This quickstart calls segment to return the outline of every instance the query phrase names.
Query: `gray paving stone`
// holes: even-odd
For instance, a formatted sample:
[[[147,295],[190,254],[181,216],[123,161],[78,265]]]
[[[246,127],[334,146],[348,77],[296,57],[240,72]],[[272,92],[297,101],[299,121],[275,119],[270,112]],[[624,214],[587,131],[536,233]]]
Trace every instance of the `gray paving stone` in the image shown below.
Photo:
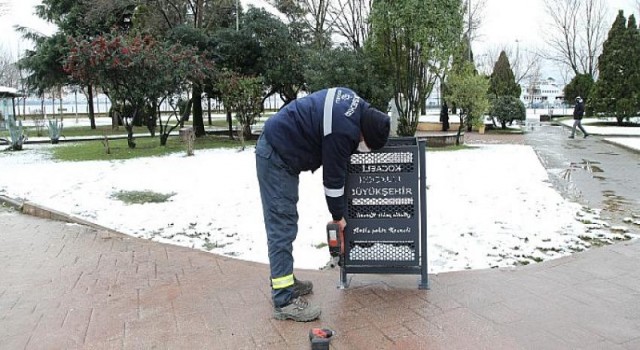
[[[313,280],[315,289],[309,300],[322,306],[323,314],[319,320],[307,324],[272,320],[267,266],[129,237],[108,231],[16,214],[0,216],[4,229],[0,233],[0,316],[1,348],[16,349],[86,348],[97,349],[187,349],[200,348],[223,349],[299,349],[309,347],[307,336],[310,327],[331,327],[339,332],[331,344],[334,349],[528,349],[607,348],[636,349],[640,343],[640,291],[637,263],[638,242],[625,242],[550,262],[519,268],[461,272],[431,276],[431,290],[418,290],[415,276],[357,275],[347,290],[336,289],[338,271],[295,271],[300,278]]]

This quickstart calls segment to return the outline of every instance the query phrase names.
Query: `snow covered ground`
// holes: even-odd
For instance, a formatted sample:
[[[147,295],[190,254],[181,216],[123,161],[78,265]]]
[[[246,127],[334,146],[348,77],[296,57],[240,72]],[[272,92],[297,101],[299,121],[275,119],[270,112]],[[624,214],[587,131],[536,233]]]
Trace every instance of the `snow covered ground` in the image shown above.
[[[242,259],[266,263],[268,259],[255,167],[253,147],[240,152],[235,149],[200,150],[191,158],[182,154],[120,161],[56,162],[50,158],[50,145],[26,145],[23,152],[0,152],[0,194],[16,199],[25,199],[114,229],[132,236],[209,251]],[[561,197],[550,185],[547,174],[531,147],[520,145],[477,145],[470,150],[427,152],[427,214],[429,271],[433,273],[530,263],[560,257],[596,244],[635,237],[628,227],[611,227],[599,218],[597,208],[584,208]],[[294,248],[295,268],[317,269],[325,265],[329,257],[325,242],[325,226],[330,217],[324,200],[321,170],[314,174],[303,173],[300,180],[299,233]],[[165,203],[125,204],[114,197],[120,191],[148,191],[172,195]],[[637,218],[629,218],[630,228],[640,224]]]

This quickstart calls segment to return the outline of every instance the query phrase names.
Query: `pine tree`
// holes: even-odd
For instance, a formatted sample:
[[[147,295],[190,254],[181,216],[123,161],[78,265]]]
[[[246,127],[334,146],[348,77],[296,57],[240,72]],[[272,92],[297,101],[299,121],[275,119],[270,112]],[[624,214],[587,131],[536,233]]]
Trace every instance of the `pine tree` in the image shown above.
[[[640,32],[634,15],[632,13],[629,17],[627,24],[626,36],[625,39],[628,58],[626,62],[628,69],[627,83],[629,103],[629,108],[628,115],[632,116],[636,115],[640,108],[640,62],[638,59],[640,56]]]
[[[587,73],[579,74],[574,77],[569,84],[564,87],[564,96],[566,101],[574,101],[576,97],[580,96],[586,101],[590,100],[592,90],[594,83],[593,77]]]
[[[490,78],[490,85],[489,92],[493,97],[508,96],[519,98],[521,93],[521,88],[515,79],[515,76],[512,70],[507,56],[504,50],[500,54],[498,59],[494,66],[494,68]]]
[[[640,51],[640,38],[634,16],[629,16],[628,26],[622,9],[618,14],[603,45],[603,50],[599,58],[599,78],[595,85],[591,101],[587,101],[588,106],[597,112],[615,116],[620,125],[625,118],[635,114],[637,110],[640,81],[639,82],[640,73],[637,58]]]

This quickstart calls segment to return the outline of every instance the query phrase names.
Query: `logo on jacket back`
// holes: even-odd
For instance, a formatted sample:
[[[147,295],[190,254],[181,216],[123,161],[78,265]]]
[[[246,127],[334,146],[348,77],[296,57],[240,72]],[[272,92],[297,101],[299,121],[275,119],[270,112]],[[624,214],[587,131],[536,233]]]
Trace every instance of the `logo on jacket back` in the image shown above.
[[[347,93],[343,93],[341,89],[336,92],[335,103],[336,104],[337,104],[341,102],[346,101],[352,100],[349,109],[345,112],[345,116],[350,117],[355,111],[360,101],[360,97],[359,96],[354,94],[352,95]]]

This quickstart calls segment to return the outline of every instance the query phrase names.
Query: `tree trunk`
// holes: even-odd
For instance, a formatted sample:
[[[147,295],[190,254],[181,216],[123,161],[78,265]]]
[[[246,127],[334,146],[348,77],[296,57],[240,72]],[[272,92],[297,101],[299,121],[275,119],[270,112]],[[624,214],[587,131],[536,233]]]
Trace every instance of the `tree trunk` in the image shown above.
[[[157,113],[158,109],[157,100],[151,100],[151,104],[150,108],[146,103],[144,106],[143,111],[143,115],[142,117],[149,132],[151,137],[155,137],[155,133],[157,126]]]
[[[231,111],[227,109],[226,112],[226,117],[228,125],[229,137],[232,141],[234,139],[233,132],[233,124],[232,115]]]
[[[127,139],[128,147],[132,149],[134,149],[136,146],[133,136],[133,125],[130,123],[126,123],[127,135]]]
[[[459,117],[459,125],[456,137],[456,146],[459,146],[460,144],[460,138],[462,131],[464,127],[464,118],[462,114],[460,114]]]
[[[243,134],[243,139],[246,140],[251,140],[252,138],[252,136],[251,125],[244,125],[243,128],[242,132]]]
[[[63,103],[62,98],[62,89],[60,86],[59,90],[59,94],[60,98],[59,103],[59,107],[61,119],[62,122],[64,119]]]
[[[208,125],[211,126],[212,126],[211,106],[211,99],[207,94],[207,103],[208,111],[207,109],[208,115]]]
[[[205,135],[205,131],[203,118],[202,101],[202,87],[198,84],[194,84],[192,93],[193,109],[193,126],[196,137],[200,137]]]

